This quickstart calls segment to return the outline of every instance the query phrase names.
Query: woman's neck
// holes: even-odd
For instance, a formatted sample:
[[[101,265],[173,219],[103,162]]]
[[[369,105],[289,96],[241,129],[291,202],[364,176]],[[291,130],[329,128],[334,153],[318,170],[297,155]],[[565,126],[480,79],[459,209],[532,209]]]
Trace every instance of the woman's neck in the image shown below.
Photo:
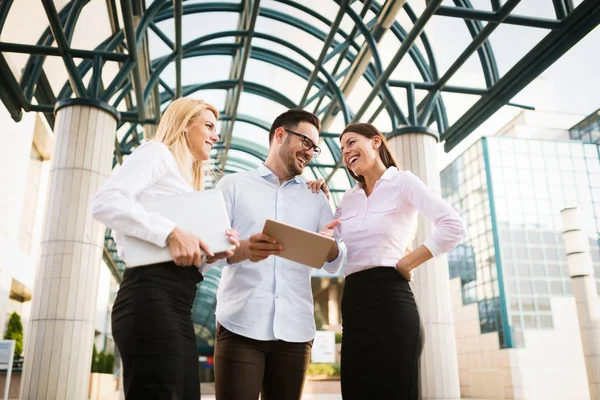
[[[365,182],[363,188],[368,197],[373,191],[376,183],[381,177],[387,169],[381,160],[377,160],[375,164],[370,168],[366,172],[363,176]]]

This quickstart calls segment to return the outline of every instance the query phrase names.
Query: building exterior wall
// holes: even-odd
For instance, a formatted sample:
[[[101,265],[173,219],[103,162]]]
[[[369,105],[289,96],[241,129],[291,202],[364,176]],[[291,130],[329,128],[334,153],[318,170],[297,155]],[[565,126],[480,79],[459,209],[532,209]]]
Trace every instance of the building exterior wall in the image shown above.
[[[569,296],[551,297],[550,302],[553,312],[554,328],[546,330],[534,329],[524,331],[523,336],[524,348],[500,348],[497,332],[481,333],[478,308],[476,304],[463,305],[460,277],[451,280],[450,284],[457,342],[461,396],[466,398],[487,399],[565,400],[583,400],[590,399],[581,340],[578,329],[577,312],[574,298]]]
[[[555,399],[588,399],[589,395],[576,311],[561,235],[560,209],[579,204],[585,216],[596,276],[600,275],[600,162],[596,145],[574,141],[556,141],[518,138],[510,135],[481,139],[441,172],[443,196],[459,211],[467,223],[469,231],[467,238],[448,254],[455,319],[462,396],[478,398]]]

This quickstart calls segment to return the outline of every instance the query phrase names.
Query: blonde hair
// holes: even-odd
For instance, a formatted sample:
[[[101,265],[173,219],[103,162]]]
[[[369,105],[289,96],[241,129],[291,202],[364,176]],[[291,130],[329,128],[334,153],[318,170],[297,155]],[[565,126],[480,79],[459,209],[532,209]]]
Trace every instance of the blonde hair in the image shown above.
[[[219,112],[214,106],[202,100],[198,100],[187,98],[180,98],[173,101],[167,108],[162,116],[154,138],[153,139],[166,145],[174,156],[179,169],[185,180],[189,182],[195,190],[202,190],[204,187],[204,161],[196,161],[188,145],[189,141],[187,135],[187,127],[203,110],[210,110],[218,120],[219,116]]]

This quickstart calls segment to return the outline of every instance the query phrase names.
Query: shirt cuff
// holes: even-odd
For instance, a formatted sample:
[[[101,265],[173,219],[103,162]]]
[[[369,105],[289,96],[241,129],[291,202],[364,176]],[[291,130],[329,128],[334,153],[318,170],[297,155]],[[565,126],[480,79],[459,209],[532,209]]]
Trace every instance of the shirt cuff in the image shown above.
[[[432,239],[428,239],[422,244],[430,251],[434,258],[435,257],[436,257],[444,253],[444,252],[439,246],[434,243]]]
[[[152,226],[151,230],[143,230],[145,231],[140,233],[139,237],[159,247],[163,248],[167,245],[166,240],[168,236],[176,227],[175,223],[157,214],[155,214],[152,222]]]
[[[327,262],[323,265],[323,269],[329,273],[333,274],[339,271],[342,265],[344,259],[345,253],[345,248],[341,241],[336,241],[338,249],[338,255],[332,262]]]

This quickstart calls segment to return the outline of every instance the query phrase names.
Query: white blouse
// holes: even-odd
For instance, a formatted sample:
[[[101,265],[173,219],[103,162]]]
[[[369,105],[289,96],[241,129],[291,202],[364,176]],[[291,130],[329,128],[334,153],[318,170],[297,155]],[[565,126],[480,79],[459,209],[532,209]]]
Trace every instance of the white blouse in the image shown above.
[[[147,198],[193,191],[192,187],[185,181],[178,168],[175,158],[167,147],[161,142],[150,140],[140,146],[130,154],[112,177],[108,180],[94,197],[92,201],[92,214],[95,219],[112,229],[117,247],[119,257],[127,264],[126,250],[122,246],[123,235],[135,237],[152,243],[160,247],[164,247],[169,234],[176,226],[173,222],[156,213],[148,212],[137,202]]]
[[[342,221],[337,229],[347,248],[347,264],[344,269],[345,275],[379,266],[394,267],[412,241],[416,232],[418,212],[422,212],[436,226],[430,238],[423,243],[435,257],[452,249],[465,236],[466,232],[463,222],[454,209],[437,194],[431,190],[417,177],[409,171],[399,171],[394,167],[390,167],[376,183],[373,191],[368,198],[361,186],[357,185],[346,192],[334,216]]]

